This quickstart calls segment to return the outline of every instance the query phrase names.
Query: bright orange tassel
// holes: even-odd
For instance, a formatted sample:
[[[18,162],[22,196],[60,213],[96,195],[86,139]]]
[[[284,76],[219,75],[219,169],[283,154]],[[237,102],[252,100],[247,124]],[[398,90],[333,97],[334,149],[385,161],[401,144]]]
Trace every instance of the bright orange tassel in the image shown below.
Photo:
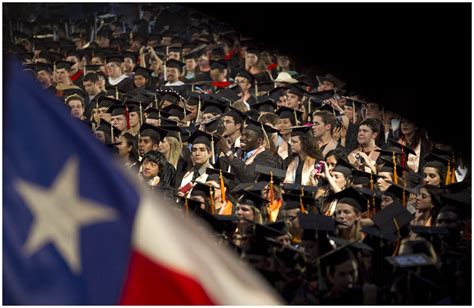
[[[394,167],[393,176],[393,182],[396,184],[398,184],[397,170],[396,165],[396,158],[395,153],[394,151],[392,155],[393,169]]]
[[[224,181],[222,173],[222,170],[220,170],[220,183],[221,195],[221,199],[222,203],[224,203],[226,199],[225,192],[225,188]]]
[[[445,181],[445,185],[449,185],[450,184],[451,176],[451,164],[449,160],[448,159],[448,164],[446,176]]]

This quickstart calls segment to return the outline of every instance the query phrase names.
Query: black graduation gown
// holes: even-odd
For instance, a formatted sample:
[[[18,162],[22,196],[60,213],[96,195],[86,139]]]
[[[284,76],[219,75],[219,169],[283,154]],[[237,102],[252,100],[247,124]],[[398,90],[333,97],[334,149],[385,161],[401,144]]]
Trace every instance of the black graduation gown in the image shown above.
[[[255,171],[256,165],[263,165],[268,167],[277,168],[281,168],[281,165],[275,155],[274,155],[269,151],[265,150],[257,155],[252,163],[247,165],[240,159],[234,156],[232,160],[227,157],[222,157],[221,160],[225,162],[231,166],[231,173],[235,173],[238,181],[243,183],[246,182],[252,182],[258,180],[258,175]]]

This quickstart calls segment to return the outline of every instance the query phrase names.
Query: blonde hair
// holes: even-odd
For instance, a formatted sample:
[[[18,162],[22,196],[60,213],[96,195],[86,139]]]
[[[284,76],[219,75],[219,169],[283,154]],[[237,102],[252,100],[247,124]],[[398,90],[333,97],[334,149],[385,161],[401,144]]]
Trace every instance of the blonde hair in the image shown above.
[[[168,136],[164,138],[170,145],[170,150],[166,156],[167,161],[171,164],[177,169],[177,166],[178,162],[181,152],[182,148],[181,144],[177,138],[170,136]]]

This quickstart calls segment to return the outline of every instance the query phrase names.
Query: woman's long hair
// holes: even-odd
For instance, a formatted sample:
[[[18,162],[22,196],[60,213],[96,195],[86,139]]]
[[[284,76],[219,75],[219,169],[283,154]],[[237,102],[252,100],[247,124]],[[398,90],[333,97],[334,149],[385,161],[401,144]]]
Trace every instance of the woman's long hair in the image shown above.
[[[170,136],[163,138],[170,144],[170,148],[169,152],[166,156],[168,162],[175,167],[176,170],[178,163],[181,153],[182,146],[178,139],[175,139],[177,138]]]
[[[139,161],[138,146],[138,142],[136,137],[135,137],[131,134],[127,132],[122,135],[125,137],[127,144],[127,146],[131,146],[132,147],[130,151],[129,156],[128,158],[130,163],[134,163]]]
[[[302,146],[302,151],[308,156],[312,158],[316,159],[316,161],[320,161],[324,159],[321,152],[319,148],[315,142],[313,137],[312,136],[311,132],[309,132],[303,135],[299,135]],[[290,162],[294,160],[298,154],[293,154],[291,158]]]

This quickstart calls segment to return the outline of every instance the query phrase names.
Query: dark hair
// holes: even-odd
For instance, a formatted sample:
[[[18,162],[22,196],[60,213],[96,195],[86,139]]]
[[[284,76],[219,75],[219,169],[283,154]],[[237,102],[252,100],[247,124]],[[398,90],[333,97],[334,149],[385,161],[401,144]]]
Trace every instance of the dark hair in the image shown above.
[[[347,155],[345,151],[341,149],[335,148],[337,149],[335,149],[328,151],[328,152],[324,158],[325,160],[329,157],[331,156],[335,156],[338,161],[340,158],[344,158],[348,156]]]
[[[127,146],[131,146],[132,148],[129,154],[129,160],[131,163],[138,162],[139,158],[138,149],[138,142],[136,138],[131,134],[127,132],[122,135],[123,136],[125,137],[127,144]]]
[[[77,100],[81,102],[82,107],[85,107],[84,98],[81,96],[77,94],[72,94],[74,95],[71,95],[67,97],[66,98],[65,103],[69,105],[69,102],[73,100]]]
[[[152,161],[158,164],[159,168],[159,170],[162,170],[167,161],[163,154],[155,150],[151,150],[144,155],[142,162],[142,165],[146,160]]]
[[[430,196],[433,207],[431,211],[431,215],[433,222],[433,224],[436,218],[438,213],[442,206],[442,202],[440,196],[443,192],[440,188],[432,185],[427,184],[423,184],[419,187],[420,191],[422,188],[426,189]]]
[[[322,111],[318,111],[313,114],[313,116],[318,116],[321,118],[325,125],[330,125],[331,127],[331,132],[336,126],[336,119],[334,115],[328,111],[324,110]]]
[[[406,121],[415,125],[416,129],[413,137],[411,141],[412,142],[408,142],[405,137],[401,130],[399,132],[399,139],[401,139],[406,142],[406,145],[412,148],[416,148],[422,141],[428,141],[427,135],[425,130],[417,126],[415,122],[412,122],[412,121],[405,118],[404,117],[401,121],[405,120]]]
[[[88,73],[84,76],[83,81],[83,82],[90,81],[93,83],[95,83],[99,81],[99,79],[98,74],[94,72],[89,72],[91,73]]]
[[[275,126],[276,125],[278,120],[278,116],[276,114],[272,113],[268,113],[261,115],[261,117],[259,119],[260,122],[264,123],[268,122]]]
[[[359,127],[363,125],[365,125],[369,127],[372,131],[373,133],[377,133],[379,135],[381,130],[380,129],[380,125],[378,120],[371,118],[367,119],[366,119],[360,123]]]
[[[423,166],[423,170],[428,167],[433,168],[437,170],[440,177],[440,185],[443,185],[444,181],[445,183],[446,171],[447,173],[446,167],[444,164],[438,161],[429,161]]]
[[[302,144],[302,149],[306,154],[306,155],[316,159],[318,161],[322,160],[323,158],[322,154],[314,140],[310,131],[308,133],[300,135],[296,135],[299,136]]]

